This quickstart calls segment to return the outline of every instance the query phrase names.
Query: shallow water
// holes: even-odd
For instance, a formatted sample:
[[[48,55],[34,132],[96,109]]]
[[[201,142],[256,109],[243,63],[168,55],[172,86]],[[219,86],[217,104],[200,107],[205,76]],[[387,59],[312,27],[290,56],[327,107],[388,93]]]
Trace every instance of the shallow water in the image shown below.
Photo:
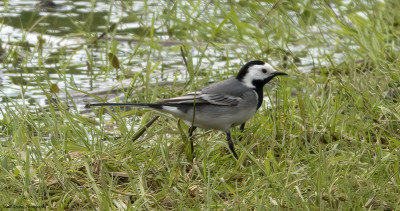
[[[0,2],[1,17],[4,23],[0,27],[1,52],[0,57],[3,61],[0,71],[0,106],[4,108],[12,98],[14,103],[21,104],[46,106],[46,98],[43,91],[49,92],[51,84],[56,84],[60,91],[57,95],[62,97],[66,90],[71,92],[78,102],[79,108],[83,108],[87,101],[79,101],[78,98],[82,98],[82,94],[70,88],[91,92],[99,89],[106,90],[121,84],[128,85],[131,77],[137,72],[143,72],[149,60],[153,65],[158,62],[162,62],[149,77],[150,83],[165,81],[187,81],[189,76],[184,65],[179,47],[184,44],[189,46],[189,51],[193,59],[194,66],[200,64],[200,69],[210,70],[211,66],[215,73],[222,74],[226,73],[227,57],[229,52],[229,63],[230,67],[246,62],[242,55],[246,55],[252,46],[239,43],[232,38],[223,41],[219,41],[217,45],[210,45],[206,42],[198,41],[189,41],[179,34],[187,33],[185,29],[175,28],[175,34],[171,34],[165,24],[169,20],[163,17],[165,10],[172,6],[165,2],[151,1],[133,1],[124,5],[119,0],[112,3],[108,1],[55,1],[57,7],[49,9],[37,8],[38,1],[13,0]],[[311,46],[293,42],[286,46],[287,50],[296,56],[296,62],[298,69],[306,73],[316,66],[329,64],[325,59],[319,59],[328,53],[334,61],[341,61],[342,55],[331,46]],[[210,4],[205,4],[203,14],[199,18],[203,20],[211,16],[206,15],[213,14],[218,20],[223,21],[222,11],[218,11]],[[114,48],[123,70],[118,74],[109,63],[107,55]],[[113,37],[111,33],[94,42],[108,27],[115,23],[119,23]],[[151,27],[154,17],[154,36],[141,36],[147,27]],[[185,10],[178,10],[177,17],[185,19]],[[281,61],[269,60],[273,65],[282,66]],[[180,2],[180,7],[190,7],[190,3]],[[321,33],[321,28],[316,28],[309,33]],[[117,79],[118,75],[124,75],[124,83]],[[197,31],[193,31],[194,36],[203,36]],[[263,6],[270,7],[273,6],[263,2]],[[231,76],[236,70],[229,70]],[[91,63],[89,72],[87,62]],[[296,21],[296,13],[292,18]],[[253,50],[262,54],[261,50]],[[207,46],[203,56],[202,51]]]

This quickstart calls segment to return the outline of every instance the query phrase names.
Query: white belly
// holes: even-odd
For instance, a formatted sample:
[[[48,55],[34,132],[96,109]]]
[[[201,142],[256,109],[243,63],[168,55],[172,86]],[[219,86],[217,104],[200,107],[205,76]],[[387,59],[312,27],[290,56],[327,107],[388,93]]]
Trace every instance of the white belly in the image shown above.
[[[257,109],[257,101],[258,103],[257,95],[255,91],[249,91],[242,95],[243,100],[237,105],[233,106],[224,106],[209,104],[201,104],[195,105],[195,111],[193,115],[193,107],[189,105],[179,105],[163,106],[162,111],[172,114],[186,121],[189,125],[193,125],[200,128],[209,129],[213,129],[225,131],[229,130],[232,126],[241,124],[245,122],[251,118],[255,113]]]
[[[225,131],[231,128],[232,126],[241,124],[247,121],[253,116],[256,111],[256,107],[243,109],[231,108],[223,106],[215,106],[211,109],[206,110],[201,108],[197,109],[194,115],[193,114],[193,109],[189,109],[185,114],[175,107],[164,106],[163,109],[168,112],[186,121],[187,125],[193,125],[200,128],[209,129],[214,129],[218,130]],[[193,117],[195,117],[193,123]]]

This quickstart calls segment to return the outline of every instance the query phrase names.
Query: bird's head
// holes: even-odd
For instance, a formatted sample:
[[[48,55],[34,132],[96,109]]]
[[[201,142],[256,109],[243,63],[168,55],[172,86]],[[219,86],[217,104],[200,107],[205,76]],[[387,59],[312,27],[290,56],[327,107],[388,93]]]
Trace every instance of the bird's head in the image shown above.
[[[263,86],[276,76],[283,75],[288,75],[285,73],[276,71],[271,65],[262,61],[251,61],[243,65],[238,74],[235,79],[237,79],[245,85],[251,88],[262,87]]]

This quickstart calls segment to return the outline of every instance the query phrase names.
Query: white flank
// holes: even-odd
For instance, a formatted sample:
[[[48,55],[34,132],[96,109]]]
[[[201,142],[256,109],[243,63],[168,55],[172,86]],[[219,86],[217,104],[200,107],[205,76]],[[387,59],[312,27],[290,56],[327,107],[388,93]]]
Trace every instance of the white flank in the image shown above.
[[[193,100],[193,96],[189,96],[185,95],[183,96],[177,97],[169,99],[168,100],[178,101],[183,100],[184,101],[189,100]]]
[[[176,114],[182,113],[177,107],[171,106],[162,106],[162,109],[169,113]]]

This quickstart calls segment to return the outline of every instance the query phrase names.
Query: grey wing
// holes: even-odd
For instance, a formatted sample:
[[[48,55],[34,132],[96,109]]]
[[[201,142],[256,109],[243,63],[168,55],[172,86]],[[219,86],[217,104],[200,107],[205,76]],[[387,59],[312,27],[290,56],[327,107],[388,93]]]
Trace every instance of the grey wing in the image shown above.
[[[242,98],[234,96],[228,95],[219,94],[207,93],[203,93],[200,91],[196,91],[198,92],[192,92],[182,96],[174,98],[163,100],[156,103],[163,104],[167,104],[171,105],[176,104],[208,104],[226,106],[234,106],[238,105],[241,99]]]
[[[202,93],[209,94],[219,94],[232,96],[241,98],[244,93],[250,90],[250,89],[235,78],[232,78],[225,80],[211,85],[203,89],[202,88]]]
[[[234,78],[232,78],[213,84],[205,88],[200,91],[192,92],[182,96],[161,101],[157,103],[173,105],[174,104],[208,104],[226,106],[235,106],[239,104],[243,100],[242,98],[243,94],[249,91],[250,89]]]

